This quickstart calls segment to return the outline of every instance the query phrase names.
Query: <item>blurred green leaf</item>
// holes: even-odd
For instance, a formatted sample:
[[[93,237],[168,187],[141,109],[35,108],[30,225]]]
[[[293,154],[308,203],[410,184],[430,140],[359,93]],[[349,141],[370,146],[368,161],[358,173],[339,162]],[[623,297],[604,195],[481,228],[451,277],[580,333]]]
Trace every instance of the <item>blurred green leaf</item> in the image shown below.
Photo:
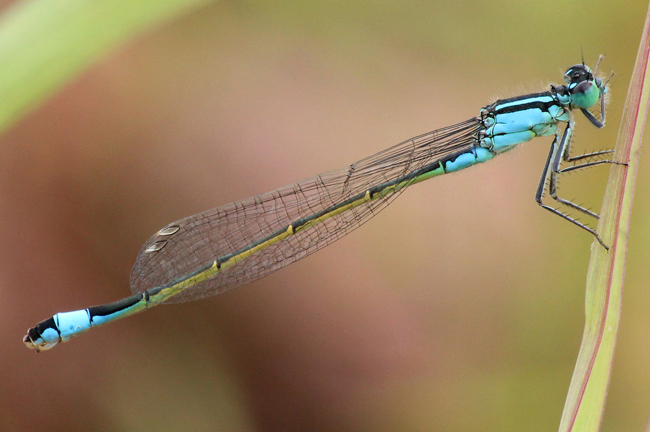
[[[59,1],[33,0],[16,3],[6,10],[0,18],[0,133],[4,131],[22,116],[42,102],[59,88],[107,52],[142,31],[180,14],[209,2],[209,0],[65,0]]]

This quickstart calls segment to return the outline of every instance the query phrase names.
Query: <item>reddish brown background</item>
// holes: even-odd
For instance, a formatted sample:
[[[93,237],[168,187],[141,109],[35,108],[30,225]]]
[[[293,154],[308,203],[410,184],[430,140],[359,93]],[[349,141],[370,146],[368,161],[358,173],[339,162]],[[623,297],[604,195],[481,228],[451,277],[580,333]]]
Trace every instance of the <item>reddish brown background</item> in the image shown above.
[[[474,116],[479,108],[495,98],[544,89],[549,82],[560,82],[563,69],[580,61],[580,47],[591,64],[602,51],[608,55],[603,67],[615,70],[607,129],[600,131],[578,118],[576,151],[600,149],[613,144],[646,7],[625,2],[470,2],[461,4],[442,2],[317,2],[221,2],[152,31],[113,52],[12,128],[0,140],[0,360],[0,429],[12,431],[213,430],[241,431],[552,430],[557,427],[582,334],[585,274],[591,238],[537,207],[532,199],[550,140],[533,142],[486,165],[416,186],[362,229],[316,255],[244,288],[204,301],[164,307],[92,332],[39,356],[20,343],[25,330],[53,313],[116,300],[129,294],[128,275],[141,244],[160,227],[183,216],[270,190],[322,171],[345,165],[412,136]],[[603,430],[641,430],[650,411],[648,255],[648,162],[644,157],[637,191],[620,340]],[[565,196],[598,208],[607,169],[595,169],[563,180]]]

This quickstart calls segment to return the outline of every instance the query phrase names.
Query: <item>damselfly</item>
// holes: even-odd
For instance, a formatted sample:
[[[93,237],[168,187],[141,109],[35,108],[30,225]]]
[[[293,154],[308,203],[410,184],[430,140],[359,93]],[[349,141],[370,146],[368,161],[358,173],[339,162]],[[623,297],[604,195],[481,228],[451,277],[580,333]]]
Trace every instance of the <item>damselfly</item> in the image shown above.
[[[71,312],[59,313],[29,329],[23,341],[27,346],[38,351],[48,349],[96,326],[135,314],[162,303],[182,302],[208,297],[258,279],[311,254],[341,238],[375,215],[409,186],[436,176],[457,171],[486,161],[536,137],[555,136],[534,198],[541,206],[591,233],[603,247],[607,248],[595,231],[564,212],[541,202],[545,191],[559,204],[596,218],[598,214],[557,196],[557,179],[560,173],[605,163],[620,163],[601,158],[613,151],[602,151],[571,157],[570,148],[574,124],[573,111],[579,109],[594,126],[601,128],[605,125],[605,96],[608,80],[603,83],[590,69],[582,63],[570,67],[564,76],[565,84],[551,87],[548,91],[499,100],[481,109],[477,117],[418,136],[338,170],[327,172],[255,197],[236,202],[173,222],[159,231],[143,245],[131,274],[131,289],[134,295],[113,303]],[[588,111],[600,104],[599,117]],[[563,168],[562,162],[574,164]],[[566,124],[562,131],[559,124]]]

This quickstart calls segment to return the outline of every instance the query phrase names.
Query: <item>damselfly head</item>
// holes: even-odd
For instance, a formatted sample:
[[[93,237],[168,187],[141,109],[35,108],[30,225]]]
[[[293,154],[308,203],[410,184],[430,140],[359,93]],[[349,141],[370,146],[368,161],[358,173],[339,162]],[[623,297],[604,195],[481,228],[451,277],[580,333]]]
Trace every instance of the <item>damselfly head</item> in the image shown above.
[[[567,89],[571,95],[571,101],[576,107],[587,109],[592,107],[597,104],[605,90],[605,86],[601,80],[595,78],[590,68],[583,64],[577,64],[570,67],[564,75],[564,79],[567,84]]]
[[[594,77],[590,68],[583,64],[577,64],[570,67],[567,71],[564,76],[564,81],[571,87],[572,84],[577,84],[586,81],[593,81]]]

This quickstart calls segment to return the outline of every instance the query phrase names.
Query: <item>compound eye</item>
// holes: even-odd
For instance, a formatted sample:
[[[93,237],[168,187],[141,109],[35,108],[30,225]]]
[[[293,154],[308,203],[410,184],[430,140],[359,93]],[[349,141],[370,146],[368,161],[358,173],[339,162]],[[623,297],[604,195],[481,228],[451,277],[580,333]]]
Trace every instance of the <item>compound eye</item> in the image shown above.
[[[593,84],[589,81],[584,81],[582,82],[581,82],[571,89],[571,93],[574,95],[587,93],[591,88]]]

